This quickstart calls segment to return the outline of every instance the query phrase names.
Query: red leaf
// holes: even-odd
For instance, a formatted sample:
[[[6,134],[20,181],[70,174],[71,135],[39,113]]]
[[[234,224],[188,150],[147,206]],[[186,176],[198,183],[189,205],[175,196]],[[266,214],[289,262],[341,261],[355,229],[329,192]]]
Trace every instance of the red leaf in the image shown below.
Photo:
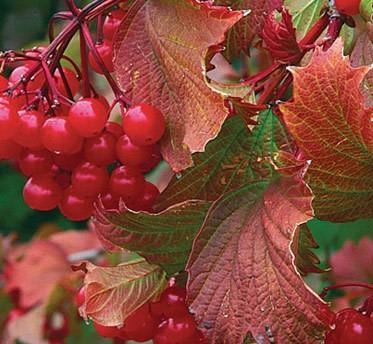
[[[343,42],[339,39],[326,53],[317,48],[308,67],[291,69],[294,79],[294,101],[280,105],[284,121],[306,158],[312,160],[305,177],[315,196],[313,205],[317,216],[322,219],[341,222],[361,218],[373,217],[373,127],[372,122],[373,108],[366,109],[363,105],[363,99],[359,86],[369,69],[368,67],[352,68],[347,58],[342,55]]]
[[[241,20],[228,32],[227,43],[227,56],[230,60],[235,57],[239,56],[240,52],[249,53],[249,46],[256,35],[261,34],[263,29],[264,21],[267,15],[276,9],[282,8],[283,0],[219,0],[214,2],[219,5],[223,5],[228,6],[235,10],[250,10],[250,14]]]
[[[6,290],[10,291],[18,288],[20,292],[20,307],[25,308],[31,307],[38,303],[47,299],[55,286],[62,278],[71,272],[70,265],[66,258],[64,251],[57,245],[47,241],[38,240],[33,242],[25,248],[22,257],[11,265],[11,272],[6,284]]]
[[[303,183],[287,178],[282,178],[269,185],[266,181],[249,185],[226,195],[213,205],[195,242],[188,266],[189,273],[188,290],[192,311],[196,313],[196,317],[211,343],[242,343],[247,333],[251,333],[258,343],[267,343],[272,335],[276,343],[297,344],[315,343],[321,339],[325,323],[329,322],[331,314],[324,302],[307,287],[294,267],[294,258],[290,247],[296,227],[312,218],[311,197],[310,191]]]
[[[341,250],[337,252],[331,257],[330,261],[333,277],[337,283],[359,282],[364,282],[373,283],[373,241],[369,238],[365,237],[358,244],[354,244],[351,240],[346,242]]]
[[[224,7],[213,6],[206,2],[202,3],[196,0],[136,0],[121,26],[115,42],[115,67],[117,79],[121,87],[134,103],[147,102],[159,108],[166,115],[168,130],[161,143],[163,156],[170,164],[174,171],[180,171],[192,165],[191,153],[203,151],[207,142],[216,137],[228,113],[222,97],[211,91],[205,83],[203,75],[202,60],[209,47],[224,41],[226,31],[242,17],[242,13],[231,11]]]
[[[291,14],[284,7],[281,12],[282,17],[280,22],[277,21],[273,11],[265,20],[262,35],[265,45],[265,46],[275,60],[285,64],[290,64],[298,60],[301,54],[301,51],[296,39],[296,31],[293,26]]]

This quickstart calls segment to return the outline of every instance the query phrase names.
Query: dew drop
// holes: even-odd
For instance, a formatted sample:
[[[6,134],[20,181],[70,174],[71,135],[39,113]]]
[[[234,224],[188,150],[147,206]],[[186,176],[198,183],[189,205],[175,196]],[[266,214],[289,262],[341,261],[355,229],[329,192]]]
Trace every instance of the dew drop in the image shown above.
[[[182,176],[182,174],[180,173],[178,173],[175,175],[177,179],[180,179]]]

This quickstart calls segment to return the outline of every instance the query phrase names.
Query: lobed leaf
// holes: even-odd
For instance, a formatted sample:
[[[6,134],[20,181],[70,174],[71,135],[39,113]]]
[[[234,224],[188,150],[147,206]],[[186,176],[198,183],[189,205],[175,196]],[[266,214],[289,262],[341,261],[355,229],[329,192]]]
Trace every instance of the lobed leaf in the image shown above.
[[[211,343],[241,343],[250,332],[258,343],[268,343],[270,338],[279,343],[315,343],[321,339],[325,324],[329,322],[332,316],[326,304],[307,287],[294,267],[294,259],[290,246],[297,226],[312,218],[311,193],[305,184],[292,178],[283,177],[272,182],[264,181],[253,183],[225,195],[212,206],[201,230],[194,243],[187,269],[189,273],[188,288],[190,307]]]
[[[211,91],[205,83],[202,68],[202,59],[210,46],[224,42],[226,31],[235,24],[242,16],[241,12],[229,10],[225,7],[212,6],[209,2],[200,2],[196,0],[136,0],[129,11],[116,36],[114,46],[116,78],[121,88],[134,103],[145,102],[160,108],[167,120],[167,132],[161,143],[163,156],[176,173],[192,165],[191,153],[204,151],[206,143],[217,136],[228,113],[221,96]]]
[[[315,196],[313,204],[317,217],[324,220],[342,222],[362,218],[373,217],[373,125],[372,120],[373,108],[364,108],[363,98],[359,87],[369,67],[352,68],[347,58],[342,56],[343,43],[339,39],[326,53],[317,48],[308,67],[291,69],[294,79],[294,101],[280,105],[284,121],[297,144],[311,162],[305,177]]]
[[[107,326],[122,326],[125,319],[137,309],[150,300],[156,299],[164,289],[167,283],[165,272],[158,266],[149,263],[143,258],[137,258],[113,267],[100,267],[88,262],[84,263],[84,269],[87,271],[84,280],[86,296],[85,303],[79,310],[84,318],[89,318],[98,323]]]

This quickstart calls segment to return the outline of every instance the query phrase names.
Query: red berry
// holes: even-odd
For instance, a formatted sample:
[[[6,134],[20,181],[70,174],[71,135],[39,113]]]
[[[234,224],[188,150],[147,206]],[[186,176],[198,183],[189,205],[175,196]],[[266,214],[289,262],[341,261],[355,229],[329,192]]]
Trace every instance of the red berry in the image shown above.
[[[110,105],[108,101],[105,96],[101,95],[99,95],[94,98],[96,99],[101,102],[101,103],[105,108],[106,111],[109,111],[110,107]]]
[[[156,333],[153,340],[154,344],[185,344],[198,343],[199,337],[200,337],[194,320],[190,315],[182,317],[176,318],[170,318],[160,324]]]
[[[84,150],[84,156],[86,160],[95,164],[99,166],[106,166],[111,164],[115,162],[116,160],[115,148],[116,144],[116,139],[114,135],[108,132],[104,132],[99,135],[95,137],[87,139],[85,142],[83,150]]]
[[[75,303],[78,308],[82,306],[85,302],[86,295],[86,291],[85,286],[84,286],[80,288],[78,293],[76,294],[75,299]]]
[[[43,150],[35,151],[25,150],[20,156],[18,160],[19,166],[22,172],[26,176],[39,175],[49,173],[52,168],[53,162],[50,151]]]
[[[12,107],[9,103],[7,104],[1,104],[0,107],[0,140],[6,140],[11,139],[14,135],[17,129],[17,127],[19,123],[19,117],[17,111],[16,112],[13,106]]]
[[[157,329],[157,322],[150,313],[149,303],[146,303],[138,309],[131,315],[125,320],[124,324],[122,330],[121,328],[122,336],[120,337],[125,337],[127,339],[136,341],[141,342],[147,341],[152,339]]]
[[[36,149],[42,148],[43,146],[41,139],[41,129],[45,121],[45,117],[43,113],[36,111],[30,110],[28,111],[19,111],[19,119],[18,126],[16,132],[14,136],[14,141],[25,147]]]
[[[118,139],[123,135],[123,130],[121,125],[115,122],[110,122],[110,121],[106,123],[105,127],[106,131],[112,134]]]
[[[22,147],[13,141],[11,140],[1,140],[0,143],[0,160],[9,160],[18,158],[22,151]]]
[[[184,316],[189,314],[188,307],[186,303],[186,292],[185,288],[182,288],[177,285],[173,285],[175,286],[168,287],[162,294],[159,302],[161,307],[162,312],[162,316],[168,318]]]
[[[110,338],[112,338],[119,337],[121,333],[119,329],[116,327],[100,325],[100,324],[94,322],[93,324],[96,331],[101,337]]]
[[[159,190],[158,189],[155,185],[151,183],[146,181],[143,193],[136,198],[128,202],[128,207],[133,210],[136,211],[148,211],[148,212],[152,211],[154,205],[156,201],[160,194]]]
[[[62,189],[58,184],[52,177],[47,175],[41,176],[35,176],[30,178],[26,183],[23,190],[23,196],[25,201],[29,207],[36,210],[45,211],[51,210],[55,208],[58,204],[61,198],[62,194]]]
[[[70,187],[64,191],[63,197],[59,205],[59,208],[62,214],[67,218],[73,221],[82,221],[88,219],[92,215],[93,211],[93,198],[85,198],[79,195]]]
[[[99,167],[89,162],[84,162],[75,168],[72,175],[72,185],[74,190],[79,196],[88,197],[93,197],[98,195],[106,190],[109,179],[109,175],[105,167]]]
[[[49,340],[53,342],[59,341],[65,339],[69,334],[68,318],[65,314],[58,312],[56,312],[51,315],[47,315],[44,325],[44,336]]]
[[[361,0],[335,0],[335,6],[338,11],[346,15],[353,16],[359,14],[360,10],[360,4]]]
[[[17,308],[13,308],[8,314],[6,320],[7,322],[11,322],[24,315],[25,313],[26,312],[22,309]]]
[[[142,174],[135,168],[124,166],[120,166],[113,171],[110,180],[110,190],[112,193],[121,197],[125,200],[132,199],[139,195],[143,192],[145,185],[145,180]]]
[[[43,144],[47,149],[51,151],[56,152],[67,154],[71,154],[75,153],[80,150],[83,140],[73,129],[65,117],[54,117],[46,120],[42,128],[41,133],[41,139]]]
[[[114,210],[119,208],[119,198],[118,196],[113,194],[110,192],[106,192],[100,195],[100,199],[104,208],[108,210]]]
[[[100,133],[103,129],[107,120],[107,113],[104,107],[100,101],[94,98],[84,98],[75,103],[70,109],[68,119],[69,117],[69,122],[72,127],[80,136],[85,137],[91,137],[96,135]]]
[[[66,171],[59,171],[55,176],[54,178],[59,185],[60,185],[62,189],[65,189],[71,185],[71,173]]]
[[[139,146],[145,146],[154,144],[162,137],[165,131],[165,121],[161,112],[153,106],[146,104],[139,104],[132,107],[123,115],[123,130],[129,137],[133,143]]]
[[[127,135],[122,135],[118,140],[116,146],[116,154],[118,158],[124,165],[135,166],[140,168],[145,165],[150,161],[154,161],[155,157],[157,157],[157,162],[160,155],[159,148],[157,145],[145,146],[137,146],[133,144]]]
[[[81,152],[77,152],[79,153],[71,154],[54,154],[53,157],[55,164],[62,169],[68,171],[72,171],[82,162],[83,158],[83,156]]]
[[[107,40],[112,41],[113,41],[114,36],[121,22],[125,16],[126,12],[120,9],[113,11],[108,14],[104,22],[103,29],[104,35]]]
[[[70,89],[73,96],[75,96],[78,92],[80,87],[80,83],[75,72],[68,68],[63,67],[63,70],[67,83]],[[63,79],[59,70],[58,68],[54,73],[54,77],[56,81],[59,92],[66,97],[68,97],[68,93],[65,86]]]
[[[3,93],[8,87],[8,82],[7,78],[3,77],[5,76],[0,75],[0,93]]]
[[[9,84],[13,86],[17,84],[30,70],[29,66],[24,65],[18,67],[13,70],[9,77]],[[27,88],[26,86],[27,91],[35,91],[39,89],[43,84],[45,80],[44,74],[43,74],[42,70],[39,70],[30,80],[27,84]]]
[[[96,49],[104,64],[104,65],[110,74],[114,71],[113,58],[113,50],[112,43],[106,40],[99,44],[96,44]],[[91,50],[88,57],[89,61],[89,62],[92,68],[96,73],[100,74],[104,74],[101,67],[100,66],[96,60]]]
[[[325,343],[328,344],[340,343],[347,344],[353,344],[357,343],[362,344],[373,344],[373,324],[370,320],[369,317],[365,316],[354,309],[345,309],[338,312],[336,316],[335,323],[335,329],[331,330],[326,334]]]

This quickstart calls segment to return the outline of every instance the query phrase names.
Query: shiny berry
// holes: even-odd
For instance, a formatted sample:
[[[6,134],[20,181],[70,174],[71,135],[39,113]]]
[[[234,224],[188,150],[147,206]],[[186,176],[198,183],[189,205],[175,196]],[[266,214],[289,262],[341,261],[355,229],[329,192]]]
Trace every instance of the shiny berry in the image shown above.
[[[64,191],[63,197],[59,205],[59,208],[62,214],[67,218],[73,221],[81,221],[86,220],[92,215],[93,211],[93,198],[87,198],[83,197],[78,194],[70,187]]]
[[[123,135],[123,130],[121,125],[115,122],[112,122],[110,121],[106,123],[105,127],[106,131],[112,134],[118,139]]]
[[[23,148],[18,144],[11,140],[1,140],[0,143],[0,160],[6,160],[17,159],[21,153]]]
[[[77,152],[79,153],[71,154],[53,154],[53,158],[56,165],[62,169],[68,171],[72,171],[82,162],[83,158],[83,156],[81,152]]]
[[[139,167],[146,164],[153,159],[153,156],[160,157],[159,149],[157,145],[143,146],[138,146],[133,144],[127,135],[122,135],[118,140],[116,144],[116,153],[118,160],[122,162],[122,164],[126,165]]]
[[[100,133],[103,129],[107,120],[107,113],[104,107],[100,101],[94,98],[85,98],[76,102],[70,109],[68,116],[71,127],[75,130],[77,134],[83,137],[91,137],[96,135]]]
[[[16,132],[14,136],[14,141],[25,147],[36,149],[42,148],[43,146],[41,139],[41,129],[45,121],[45,117],[44,114],[38,111],[29,110],[27,111],[19,111],[19,119],[18,126]]]
[[[108,338],[112,338],[119,337],[121,333],[118,327],[106,326],[99,324],[94,322],[93,324],[96,331],[101,337]]]
[[[198,343],[199,337],[200,337],[194,320],[190,315],[182,317],[174,318],[170,318],[160,324],[156,333],[153,340],[154,344],[185,344]]]
[[[0,104],[0,140],[7,140],[13,138],[14,135],[17,129],[19,122],[19,117],[17,111],[16,112],[13,106],[12,107],[9,103],[7,104]]]
[[[73,96],[75,96],[78,92],[80,87],[80,83],[75,72],[68,68],[63,67],[63,72],[67,83]],[[54,73],[54,77],[56,81],[58,91],[66,97],[70,96],[65,86],[65,84],[62,76],[58,68]]]
[[[123,115],[123,129],[124,131],[135,145],[144,146],[151,145],[160,140],[165,131],[165,121],[161,112],[156,108],[147,104],[139,104],[132,107]]]
[[[325,340],[325,344],[335,344],[339,343],[348,344],[353,344],[357,343],[362,344],[373,344],[373,322],[366,316],[354,309],[349,308],[338,312],[335,319],[335,328],[327,333]]]
[[[84,144],[83,150],[84,152],[84,156],[86,160],[95,164],[99,166],[106,166],[111,164],[116,161],[116,156],[115,152],[116,142],[117,141],[114,135],[106,131],[92,138],[87,139]]]
[[[121,197],[126,201],[126,200],[134,198],[141,194],[143,192],[145,185],[145,180],[142,174],[135,168],[124,166],[120,166],[113,171],[111,175],[110,180],[109,188],[112,193]]]
[[[106,190],[109,179],[109,175],[105,167],[99,167],[89,162],[82,163],[74,169],[71,180],[73,189],[79,196],[88,197],[93,197],[98,195]]]
[[[25,77],[30,70],[29,66],[24,65],[18,67],[13,70],[9,77],[9,84],[13,86],[17,84],[24,77]],[[43,84],[45,80],[45,78],[43,73],[40,69],[36,74],[32,76],[26,87],[27,91],[35,91],[39,89]]]
[[[108,210],[114,210],[119,208],[119,196],[112,194],[114,193],[109,192],[105,192],[100,195],[100,200],[104,208]]]
[[[83,140],[73,129],[69,123],[66,117],[53,117],[46,120],[41,130],[41,139],[43,144],[47,149],[51,151],[56,152],[67,154],[72,154],[78,152],[81,148]]]
[[[110,74],[114,71],[113,56],[113,50],[112,43],[106,40],[99,44],[96,44],[96,50],[98,54],[101,58],[103,62],[105,67]],[[94,55],[91,50],[88,57],[89,61],[89,62],[92,68],[96,73],[100,74],[104,74],[101,67],[97,61]]]
[[[108,14],[104,22],[103,29],[104,35],[107,40],[112,41],[117,30],[120,25],[121,21],[122,21],[126,14],[126,12],[120,9],[113,11]]]
[[[146,303],[138,309],[125,320],[123,327],[121,331],[126,339],[142,342],[147,341],[152,339],[157,329],[158,324],[155,318],[153,318],[150,312],[149,303]]]
[[[19,165],[20,169],[25,176],[39,175],[48,173],[52,170],[53,160],[50,152],[45,150],[32,151],[30,150],[25,150],[20,156],[18,160]]]
[[[188,315],[189,313],[188,307],[186,303],[186,289],[176,285],[169,287],[162,293],[160,300],[161,307],[163,311],[163,316],[169,318],[181,316]]]
[[[346,15],[353,16],[359,14],[360,10],[360,4],[361,0],[335,0],[335,6],[337,10],[341,13]]]
[[[77,307],[81,307],[85,302],[86,294],[86,289],[84,286],[80,288],[78,293],[76,294],[75,299],[75,303]]]
[[[35,176],[30,178],[26,183],[23,190],[23,197],[27,205],[31,208],[36,210],[45,211],[51,210],[55,208],[59,203],[62,195],[62,189],[58,184],[52,177],[47,175],[41,176]]]
[[[8,87],[8,82],[7,78],[3,77],[5,76],[0,75],[0,93],[3,93]]]
[[[141,195],[128,202],[128,207],[133,210],[136,211],[146,211],[151,212],[156,201],[160,194],[159,190],[158,189],[155,185],[151,183],[146,181],[144,189]]]

